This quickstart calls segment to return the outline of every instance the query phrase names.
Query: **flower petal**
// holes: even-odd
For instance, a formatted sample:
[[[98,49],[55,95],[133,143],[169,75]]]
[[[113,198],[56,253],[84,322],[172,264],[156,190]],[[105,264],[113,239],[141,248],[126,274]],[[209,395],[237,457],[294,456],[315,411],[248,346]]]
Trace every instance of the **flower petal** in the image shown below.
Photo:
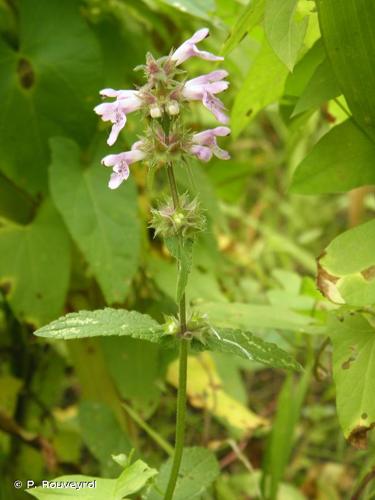
[[[210,111],[212,112],[218,121],[225,124],[229,122],[229,117],[224,113],[225,108],[222,102],[217,98],[213,95],[205,91],[202,101],[203,105]]]
[[[115,189],[119,187],[123,181],[127,179],[129,175],[129,170],[127,176],[125,176],[119,173],[113,172],[111,175],[110,180],[108,184],[108,187],[111,189]]]
[[[212,158],[212,153],[211,149],[205,146],[197,145],[193,145],[190,150],[196,157],[202,161],[207,162]]]

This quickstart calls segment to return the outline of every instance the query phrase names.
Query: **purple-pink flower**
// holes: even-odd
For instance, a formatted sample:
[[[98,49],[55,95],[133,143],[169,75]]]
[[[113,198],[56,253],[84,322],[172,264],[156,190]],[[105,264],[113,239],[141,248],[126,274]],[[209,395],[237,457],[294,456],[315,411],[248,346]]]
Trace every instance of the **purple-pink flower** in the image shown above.
[[[199,133],[194,134],[192,138],[193,144],[190,150],[195,156],[202,161],[208,162],[214,154],[217,158],[224,160],[230,159],[229,153],[218,146],[216,137],[221,136],[225,136],[229,135],[231,131],[228,127],[217,127],[213,129],[209,129]]]
[[[94,110],[98,115],[101,115],[103,121],[110,121],[113,125],[107,141],[108,145],[113,145],[117,139],[120,132],[125,125],[127,119],[126,115],[139,109],[142,105],[142,101],[139,97],[139,92],[134,90],[124,90],[104,89],[99,92],[104,97],[116,97],[115,101],[111,103],[102,103],[95,107]]]
[[[143,144],[142,141],[138,141],[133,144],[130,151],[124,152],[117,154],[112,154],[105,156],[102,160],[102,164],[108,167],[112,167],[113,171],[111,175],[110,180],[108,185],[110,189],[115,189],[119,187],[123,181],[127,179],[130,173],[129,166],[133,163],[144,159],[146,156],[145,152],[141,149]]]
[[[208,60],[215,61],[223,60],[225,58],[218,56],[206,51],[202,51],[197,48],[196,44],[206,38],[209,34],[209,30],[206,28],[202,28],[195,33],[191,38],[187,40],[179,47],[175,51],[170,58],[178,65],[182,64],[185,61],[191,57],[196,56],[202,59]]]
[[[229,85],[229,82],[223,79],[229,74],[224,70],[217,70],[210,73],[187,81],[183,87],[182,94],[186,100],[201,100],[203,104],[208,110],[212,112],[218,121],[225,124],[228,123],[229,119],[225,112],[225,108],[222,102],[215,95],[227,89]]]

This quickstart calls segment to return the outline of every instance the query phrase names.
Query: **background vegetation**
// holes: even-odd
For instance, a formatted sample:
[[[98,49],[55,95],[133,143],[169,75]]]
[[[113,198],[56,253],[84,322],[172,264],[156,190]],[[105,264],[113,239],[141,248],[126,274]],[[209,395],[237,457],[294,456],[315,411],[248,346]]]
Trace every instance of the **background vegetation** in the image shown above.
[[[107,128],[93,112],[101,87],[132,88],[142,82],[134,67],[143,63],[146,51],[161,57],[203,25],[212,28],[207,49],[224,55],[231,86],[225,98],[231,117],[232,136],[224,140],[233,160],[191,165],[192,178],[183,167],[176,172],[181,189],[198,189],[209,221],[209,231],[198,243],[187,293],[191,308],[207,312],[219,325],[245,328],[291,352],[305,367],[303,374],[290,374],[219,354],[201,354],[189,359],[187,444],[207,447],[216,455],[216,460],[188,472],[193,480],[177,489],[176,497],[230,500],[258,498],[261,490],[267,499],[348,499],[375,465],[375,442],[368,431],[374,424],[375,337],[373,327],[375,240],[373,191],[367,186],[375,183],[375,37],[375,6],[368,0],[251,0],[104,0],[0,0],[0,500],[30,498],[23,490],[13,489],[14,479],[39,481],[70,473],[116,477],[121,469],[110,454],[134,452],[156,468],[167,459],[174,432],[176,365],[173,352],[163,351],[156,345],[122,337],[50,342],[34,337],[31,332],[66,312],[120,305],[162,319],[161,311],[174,314],[175,264],[164,247],[148,228],[150,204],[161,196],[166,186],[161,174],[150,189],[145,166],[134,165],[129,181],[114,192],[107,189],[108,172],[100,165]],[[214,120],[197,104],[189,125],[193,130],[212,125]],[[138,137],[137,120],[130,120],[120,138],[125,149]],[[207,71],[205,61],[191,60],[188,64],[192,74]],[[371,482],[361,498],[375,498],[375,486]],[[204,485],[204,491],[188,490],[196,484]],[[320,254],[318,288],[316,259]],[[340,237],[344,230],[365,223]]]

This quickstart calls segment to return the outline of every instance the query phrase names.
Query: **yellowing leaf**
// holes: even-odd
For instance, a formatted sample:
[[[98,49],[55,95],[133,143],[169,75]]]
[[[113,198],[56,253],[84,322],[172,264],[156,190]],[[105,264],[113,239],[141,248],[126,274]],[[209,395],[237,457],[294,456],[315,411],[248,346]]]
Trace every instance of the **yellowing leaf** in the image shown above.
[[[227,394],[223,388],[223,384],[219,376],[212,358],[208,353],[204,353],[197,356],[190,356],[188,359],[188,371],[187,392],[189,401],[192,406],[196,408],[207,409],[216,417],[231,427],[241,431],[246,435],[255,429],[268,425],[267,420],[257,415]],[[178,385],[178,360],[176,360],[169,365],[167,376],[167,381],[175,387]]]

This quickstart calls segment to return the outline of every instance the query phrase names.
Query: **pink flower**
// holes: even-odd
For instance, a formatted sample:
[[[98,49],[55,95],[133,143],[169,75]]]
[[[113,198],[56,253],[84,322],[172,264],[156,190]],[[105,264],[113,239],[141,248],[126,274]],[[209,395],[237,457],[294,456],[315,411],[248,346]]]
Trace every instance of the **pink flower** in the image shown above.
[[[229,119],[225,112],[224,104],[214,95],[227,89],[229,85],[229,81],[223,80],[228,74],[226,70],[217,70],[208,74],[197,77],[186,82],[182,91],[182,95],[188,100],[201,100],[203,104],[208,110],[212,112],[218,121],[225,124],[228,123]]]
[[[105,97],[116,97],[115,101],[111,103],[102,103],[95,107],[94,110],[98,115],[101,115],[103,121],[109,121],[113,124],[111,132],[107,141],[108,145],[113,145],[117,139],[120,132],[125,125],[127,119],[126,115],[139,109],[142,105],[142,101],[139,97],[139,92],[134,90],[124,90],[104,89],[99,93]]]
[[[193,135],[192,142],[193,140],[193,144],[190,151],[199,159],[203,161],[208,162],[214,154],[217,158],[224,160],[230,159],[229,153],[218,146],[216,137],[221,136],[225,136],[230,134],[230,129],[227,127],[216,127],[216,128],[207,130]]]
[[[191,38],[187,40],[179,47],[175,51],[170,58],[178,65],[182,64],[183,62],[191,57],[196,56],[202,59],[208,60],[215,61],[223,60],[224,58],[213,54],[206,51],[202,51],[197,48],[196,44],[204,39],[209,35],[209,31],[206,27],[197,31]]]
[[[111,175],[110,180],[108,185],[110,189],[115,189],[119,187],[123,181],[127,179],[130,173],[129,166],[133,163],[144,159],[146,156],[145,152],[140,149],[142,146],[142,141],[138,141],[133,144],[130,151],[125,152],[117,154],[113,154],[105,156],[102,160],[102,164],[109,167],[113,167],[113,172]]]

